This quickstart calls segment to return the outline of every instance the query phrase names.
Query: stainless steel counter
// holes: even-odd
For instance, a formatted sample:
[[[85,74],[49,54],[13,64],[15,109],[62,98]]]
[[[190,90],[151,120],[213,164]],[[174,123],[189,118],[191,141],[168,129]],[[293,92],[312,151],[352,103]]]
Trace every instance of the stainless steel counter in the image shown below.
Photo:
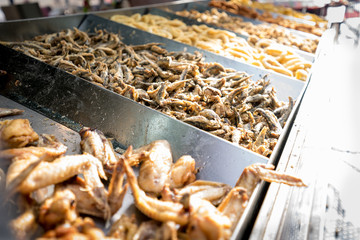
[[[296,174],[304,179],[308,186],[307,188],[291,188],[285,185],[271,184],[269,188],[250,236],[251,240],[260,239],[360,239],[360,195],[357,187],[360,180],[360,146],[358,138],[360,134],[360,113],[358,105],[360,101],[359,90],[360,89],[359,74],[360,65],[359,61],[360,49],[355,45],[358,39],[351,39],[345,30],[337,34],[335,28],[328,32],[327,40],[313,69],[313,73],[278,165],[277,169]]]

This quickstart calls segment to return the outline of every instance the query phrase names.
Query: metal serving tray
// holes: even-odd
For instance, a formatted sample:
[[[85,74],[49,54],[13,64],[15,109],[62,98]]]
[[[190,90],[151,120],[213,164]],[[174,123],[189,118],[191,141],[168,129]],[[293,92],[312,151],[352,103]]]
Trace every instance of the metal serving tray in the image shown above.
[[[276,163],[285,141],[295,115],[297,107],[294,109],[273,154],[270,159],[264,157],[170,117],[82,79],[4,46],[0,44],[0,68],[8,73],[0,79],[0,94],[36,111],[76,131],[83,125],[102,130],[108,137],[113,137],[120,148],[124,149],[130,145],[138,147],[158,139],[165,139],[169,141],[172,147],[174,159],[184,154],[188,154],[194,157],[200,170],[197,176],[200,179],[223,182],[233,186],[245,167],[256,162],[269,162]],[[227,67],[245,71],[253,75],[255,80],[267,73],[267,71],[204,51],[164,38],[92,15],[74,15],[61,17],[8,22],[0,24],[1,35],[0,40],[13,41],[20,41],[31,38],[40,34],[55,32],[68,28],[76,27],[82,30],[92,31],[102,28],[112,32],[119,32],[123,38],[123,42],[127,44],[141,44],[151,42],[163,42],[165,48],[171,51],[182,51],[186,48],[189,52],[200,51],[205,57],[206,61],[216,61]],[[289,95],[298,100],[296,106],[298,105],[305,89],[306,83],[277,74],[271,72],[272,85],[277,89],[280,100],[286,100]],[[262,182],[252,196],[248,206],[239,223],[237,230],[233,233],[234,238],[244,236],[256,214],[256,210],[259,206],[261,197],[266,189]],[[131,201],[125,201],[120,213],[135,211]]]

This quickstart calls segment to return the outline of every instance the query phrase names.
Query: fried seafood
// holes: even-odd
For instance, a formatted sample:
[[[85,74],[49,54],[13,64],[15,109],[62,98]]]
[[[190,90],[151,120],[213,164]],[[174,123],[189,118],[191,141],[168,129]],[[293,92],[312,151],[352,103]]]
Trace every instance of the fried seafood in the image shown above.
[[[266,76],[254,82],[251,76],[245,73],[226,68],[217,63],[205,63],[199,53],[169,52],[159,47],[160,43],[151,43],[142,45],[128,46],[122,43],[118,35],[101,30],[90,34],[74,29],[52,34],[39,36],[32,41],[26,41],[22,43],[3,43],[36,58],[61,68],[61,61],[70,64],[65,70],[84,78],[93,83],[120,94],[177,119],[193,125],[241,146],[268,157],[270,156],[276,144],[278,134],[271,134],[275,131],[262,113],[254,114],[255,109],[259,108],[270,111],[276,112],[275,116],[281,124],[286,122],[293,105],[292,98],[288,103],[277,100],[275,89],[268,89],[269,81]],[[94,154],[104,148],[108,150],[104,156],[98,156],[103,163],[105,171],[116,162],[107,141],[95,131],[83,129],[82,133],[83,137],[82,145],[89,150],[83,150]],[[30,54],[29,49],[33,50],[37,54]],[[263,59],[264,63],[270,59]],[[53,53],[47,56],[48,51]],[[104,157],[110,157],[105,161]]]
[[[246,17],[254,19],[258,19],[258,20],[276,24],[284,27],[293,29],[313,34],[317,36],[321,36],[327,28],[322,24],[317,23],[313,25],[312,24],[302,23],[292,20],[283,18],[282,16],[273,17],[271,13],[265,10],[261,15],[256,9],[249,6],[242,5],[241,3],[233,1],[213,0],[209,2],[209,6],[215,7],[236,14]]]
[[[280,44],[293,47],[311,53],[315,53],[317,47],[319,42],[318,38],[313,38],[301,37],[292,33],[285,28],[281,28],[274,24],[264,24],[266,23],[255,25],[250,22],[245,22],[239,17],[234,17],[230,15],[225,12],[219,12],[216,8],[212,8],[204,12],[200,12],[194,9],[189,10],[185,10],[174,12],[178,15],[186,17],[197,20],[198,22],[202,22],[217,26],[234,32],[243,35],[248,36],[248,43],[253,46],[257,46],[257,42],[263,39],[270,39]]]
[[[23,147],[29,144],[38,140],[38,134],[34,131],[30,125],[29,120],[25,119],[16,119],[12,120],[8,120],[0,121],[0,150],[3,149],[12,148]]]
[[[255,45],[251,46],[244,38],[238,37],[234,33],[224,30],[212,28],[205,25],[187,25],[178,19],[170,20],[164,17],[151,14],[141,15],[138,13],[131,16],[117,15],[112,16],[111,20],[144,30],[161,36],[206,50],[263,68],[292,77],[299,76],[298,71],[301,70],[308,72],[312,64],[296,53],[292,49],[288,49],[270,40],[267,44]],[[212,75],[216,75],[225,68],[219,69],[220,64],[215,64],[210,70],[217,69]],[[289,58],[295,59],[303,64],[295,67],[290,64]],[[306,78],[301,78],[301,80],[306,80]],[[276,51],[272,51],[275,47]]]

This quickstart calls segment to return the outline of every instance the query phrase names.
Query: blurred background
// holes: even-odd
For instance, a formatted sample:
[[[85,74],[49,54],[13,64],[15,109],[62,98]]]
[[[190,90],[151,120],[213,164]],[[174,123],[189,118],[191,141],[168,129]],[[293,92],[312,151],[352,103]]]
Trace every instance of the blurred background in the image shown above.
[[[87,12],[94,11],[107,10],[116,8],[120,8],[158,3],[170,2],[170,0],[0,0],[0,21],[12,20],[29,18],[54,16],[70,14]]]
[[[100,11],[118,8],[122,8],[159,3],[171,2],[171,0],[0,0],[0,22],[2,21],[32,18],[54,16],[96,11]],[[341,6],[345,12],[345,18],[359,17],[360,7],[360,0],[304,0],[300,1],[290,0],[257,0],[260,2],[270,2],[276,5],[283,5],[304,12],[314,13],[321,16],[326,17],[329,6],[333,7],[337,7]]]

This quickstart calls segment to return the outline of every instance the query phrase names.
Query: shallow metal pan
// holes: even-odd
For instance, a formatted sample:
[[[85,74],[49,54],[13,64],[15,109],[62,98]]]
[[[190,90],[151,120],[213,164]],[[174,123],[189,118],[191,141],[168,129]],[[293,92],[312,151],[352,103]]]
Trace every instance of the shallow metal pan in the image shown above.
[[[201,168],[198,175],[199,179],[218,181],[233,185],[245,167],[255,162],[274,162],[281,150],[282,145],[280,140],[270,160],[231,143],[130,100],[63,71],[1,45],[0,46],[0,65],[2,69],[7,71],[8,75],[2,78],[0,82],[0,93],[65,125],[75,130],[84,125],[102,130],[106,135],[114,138],[123,149],[130,145],[137,147],[158,139],[165,139],[170,142],[175,160],[182,154],[192,155],[197,161],[197,166]],[[16,29],[20,25],[27,25],[35,29],[36,34],[25,32],[24,36],[19,32],[15,35],[10,33],[0,36],[1,40],[15,41],[27,39],[39,34],[58,31],[67,28],[78,27],[79,29],[92,31],[96,28],[103,28],[113,32],[120,32],[124,38],[124,42],[130,44],[140,44],[148,42],[163,42],[168,50],[181,51],[185,48],[192,52],[198,49],[163,38],[92,15],[80,15],[55,18],[51,21],[61,21],[61,24],[52,25],[47,23],[47,19],[36,19],[24,22],[12,22],[12,29]],[[272,84],[278,91],[280,100],[286,100],[287,96],[291,96],[295,99],[301,98],[306,83],[276,74],[271,74]],[[269,72],[236,61],[203,51],[207,61],[217,61],[226,67],[230,67],[253,74],[255,79]],[[246,214],[242,216],[241,225],[242,229],[247,229],[252,217],[255,213],[251,207],[255,207],[259,204],[258,200],[261,196],[260,192],[253,194]],[[131,204],[124,204],[124,212],[129,206],[131,210]],[[233,234],[239,236],[244,233],[239,231]],[[5,24],[0,24],[0,32],[4,28]],[[289,127],[294,115],[293,114],[287,125]]]

